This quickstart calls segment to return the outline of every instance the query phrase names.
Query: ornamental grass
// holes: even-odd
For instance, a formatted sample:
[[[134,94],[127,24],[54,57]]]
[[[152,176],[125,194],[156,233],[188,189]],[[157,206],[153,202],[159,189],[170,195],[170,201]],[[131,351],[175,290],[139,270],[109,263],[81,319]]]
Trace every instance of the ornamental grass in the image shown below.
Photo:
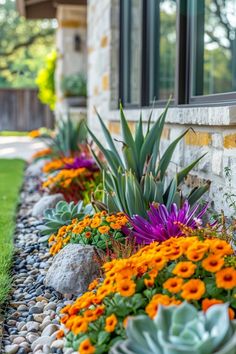
[[[234,318],[236,309],[236,260],[231,246],[227,241],[214,238],[206,239],[195,236],[170,238],[162,243],[154,242],[144,247],[131,257],[112,261],[103,265],[104,279],[101,283],[97,279],[91,283],[88,290],[71,305],[67,305],[62,311],[61,321],[64,325],[67,345],[82,354],[97,353],[107,353],[111,347],[116,341],[125,337],[125,327],[129,318],[146,312],[150,318],[154,318],[158,310],[158,305],[178,305],[187,300],[198,309],[204,310],[217,303],[228,302],[230,307],[230,317]]]
[[[49,241],[50,249],[50,253],[53,255],[57,254],[61,249],[69,243],[73,243],[87,245],[91,245],[95,246],[100,249],[105,250],[113,245],[113,240],[125,242],[125,236],[122,231],[122,227],[126,225],[128,221],[127,217],[121,212],[115,214],[109,215],[104,211],[91,215],[87,215],[83,220],[73,219],[71,224],[67,226],[63,226],[59,229],[57,233],[50,236]]]

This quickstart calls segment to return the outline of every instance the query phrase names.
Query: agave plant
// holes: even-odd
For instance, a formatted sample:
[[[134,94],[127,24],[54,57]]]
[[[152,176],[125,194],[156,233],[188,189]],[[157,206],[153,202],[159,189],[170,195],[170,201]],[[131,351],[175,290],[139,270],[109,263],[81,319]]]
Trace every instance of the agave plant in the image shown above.
[[[180,210],[175,203],[171,205],[169,212],[167,208],[164,204],[156,205],[152,204],[149,211],[147,212],[148,216],[148,221],[139,215],[134,215],[130,220],[132,230],[128,229],[124,230],[128,234],[133,235],[138,243],[144,243],[148,244],[154,241],[162,242],[169,238],[174,236],[178,236],[182,235],[182,231],[181,226],[183,225],[188,227],[192,229],[195,229],[202,224],[202,216],[206,213],[207,209],[207,204],[199,211],[201,205],[197,204],[192,208],[190,208],[189,202],[186,200]]]
[[[64,201],[59,201],[54,209],[47,209],[44,214],[43,225],[40,229],[40,234],[49,236],[56,233],[62,225],[69,225],[73,219],[78,218],[76,219],[81,219],[88,215],[93,213],[93,208],[91,204],[83,206],[83,201],[80,201],[76,204],[73,202],[68,203]]]
[[[87,130],[85,120],[81,120],[77,123],[72,122],[72,120],[68,116],[63,119],[60,119],[57,123],[55,136],[48,134],[43,134],[40,136],[45,142],[48,147],[56,154],[64,156],[70,156],[80,151],[79,145],[86,142],[87,134]]]
[[[236,321],[230,321],[228,313],[228,308],[227,304],[215,305],[209,308],[206,314],[199,312],[191,305],[185,302],[178,307],[171,306],[167,307],[160,306],[156,317],[153,321],[148,317],[143,315],[135,317],[128,321],[127,332],[127,340],[116,343],[109,353],[112,354],[195,354],[235,354],[236,342]]]
[[[160,158],[160,146],[161,138],[168,109],[168,104],[164,111],[156,122],[151,127],[151,119],[152,115],[150,115],[146,133],[144,133],[143,120],[141,115],[136,127],[135,133],[133,136],[121,106],[120,108],[120,119],[122,131],[122,150],[121,155],[116,147],[112,137],[99,114],[98,117],[108,148],[105,147],[88,128],[89,133],[98,147],[105,157],[107,165],[103,164],[92,150],[92,152],[101,170],[104,170],[104,187],[106,196],[104,201],[110,211],[114,212],[120,210],[124,211],[130,216],[137,214],[147,217],[146,211],[149,207],[150,203],[155,202],[162,203],[166,205],[168,209],[174,202],[180,207],[182,203],[182,196],[179,187],[189,173],[204,155],[194,161],[182,170],[178,172],[168,184],[166,174],[174,152],[178,144],[188,131],[186,131],[171,143],[162,156]],[[194,188],[186,198],[192,206],[209,188],[209,182],[203,186]]]

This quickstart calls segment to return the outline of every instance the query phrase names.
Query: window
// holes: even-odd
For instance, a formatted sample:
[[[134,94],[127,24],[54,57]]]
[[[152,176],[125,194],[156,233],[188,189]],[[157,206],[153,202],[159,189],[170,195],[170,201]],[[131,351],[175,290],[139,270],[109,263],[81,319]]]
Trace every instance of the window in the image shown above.
[[[190,18],[192,18],[191,27],[191,54],[192,58],[191,63],[191,96],[202,96],[232,92],[236,91],[236,0],[227,0],[223,1],[215,0],[196,0],[191,1],[190,14]]]
[[[236,0],[121,0],[121,17],[120,56],[120,97],[125,106],[147,106],[164,103],[171,95],[176,104],[198,104],[228,102],[236,99]]]
[[[120,44],[121,48],[120,63],[121,67],[120,84],[122,102],[127,105],[140,105],[144,106],[152,104],[155,101],[160,101],[165,100],[174,95],[175,79],[176,33],[176,0],[123,0],[121,3],[121,37]]]

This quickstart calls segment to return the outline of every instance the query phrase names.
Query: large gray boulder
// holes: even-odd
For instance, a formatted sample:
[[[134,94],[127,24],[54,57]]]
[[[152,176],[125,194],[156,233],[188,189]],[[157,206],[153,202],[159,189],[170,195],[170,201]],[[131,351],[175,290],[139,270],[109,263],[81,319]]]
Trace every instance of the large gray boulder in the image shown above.
[[[54,208],[58,202],[64,200],[64,196],[62,194],[58,193],[59,194],[49,195],[43,196],[34,206],[32,212],[32,216],[36,218],[42,218],[46,209],[50,208]]]
[[[58,253],[55,257],[52,264],[47,273],[44,283],[46,286],[51,287],[62,294],[72,294],[77,295],[83,293],[87,290],[88,286],[95,278],[99,277],[100,273],[99,265],[97,263],[94,259],[95,257],[95,248],[91,246],[86,245],[86,246],[75,244],[69,244]]]

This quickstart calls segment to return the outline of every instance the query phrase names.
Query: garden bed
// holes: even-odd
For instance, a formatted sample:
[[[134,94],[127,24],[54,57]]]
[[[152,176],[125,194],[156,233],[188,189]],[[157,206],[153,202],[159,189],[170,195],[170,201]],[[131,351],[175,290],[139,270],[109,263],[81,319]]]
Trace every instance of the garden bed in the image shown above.
[[[41,194],[38,192],[39,182],[38,178],[30,176],[26,170],[25,178],[25,182],[20,196],[21,200],[20,207],[17,217],[15,235],[15,251],[12,275],[13,287],[8,299],[5,309],[5,318],[2,342],[2,353],[8,354],[41,353],[62,353],[63,341],[56,338],[56,333],[59,328],[59,310],[71,301],[61,295],[52,289],[46,288],[43,284],[46,272],[50,265],[52,260],[49,254],[47,245],[41,241],[37,227],[41,222],[32,217],[32,208],[37,201],[41,198]]]

